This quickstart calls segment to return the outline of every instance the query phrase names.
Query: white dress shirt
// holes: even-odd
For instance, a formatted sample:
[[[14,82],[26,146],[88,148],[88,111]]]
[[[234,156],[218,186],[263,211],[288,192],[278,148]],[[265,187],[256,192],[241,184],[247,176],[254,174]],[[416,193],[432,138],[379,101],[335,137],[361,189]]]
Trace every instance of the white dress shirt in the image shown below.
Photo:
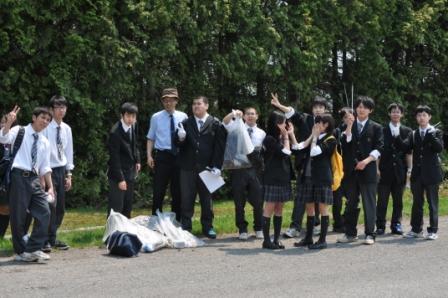
[[[27,171],[32,171],[32,161],[31,152],[34,141],[33,134],[37,132],[32,127],[29,123],[25,128],[25,132],[22,144],[15,157],[12,168],[15,168]],[[46,137],[41,132],[38,133],[37,150],[35,169],[38,175],[42,176],[51,171],[50,160],[50,144]],[[0,143],[7,144],[14,144],[20,128],[20,126],[15,126],[9,130],[7,134],[3,134],[3,128],[0,132]]]
[[[389,123],[389,127],[391,131],[392,136],[394,137],[399,136],[400,127],[400,123],[397,124],[397,126],[393,126],[395,125],[391,122]]]
[[[201,120],[203,122],[202,125],[202,127],[205,123],[209,115],[207,112],[203,118],[199,118],[195,116],[194,116],[196,121],[197,127],[199,131],[201,130],[201,126],[199,122]]]
[[[252,129],[252,133],[248,135],[251,137],[251,141],[254,147],[261,147],[266,136],[266,135],[265,131],[261,129],[255,124],[254,126],[250,126],[246,123],[245,122],[245,127],[247,130]],[[224,124],[224,126],[228,132],[232,131],[237,122],[236,121],[232,119],[228,124]]]
[[[53,119],[48,126],[42,133],[48,140],[50,144],[50,148],[51,152],[50,157],[50,164],[51,168],[65,167],[67,171],[71,171],[74,169],[73,156],[73,145],[72,132],[70,126],[63,122],[61,122],[60,127],[60,135],[62,146],[61,159],[59,159],[57,143],[57,127],[60,125]]]
[[[147,134],[147,139],[154,141],[154,148],[160,150],[169,150],[172,148],[171,123],[171,115],[172,115],[174,121],[175,129],[176,130],[181,122],[188,118],[187,114],[176,110],[171,114],[168,112],[166,110],[162,110],[154,114],[153,114],[150,120],[150,127]]]

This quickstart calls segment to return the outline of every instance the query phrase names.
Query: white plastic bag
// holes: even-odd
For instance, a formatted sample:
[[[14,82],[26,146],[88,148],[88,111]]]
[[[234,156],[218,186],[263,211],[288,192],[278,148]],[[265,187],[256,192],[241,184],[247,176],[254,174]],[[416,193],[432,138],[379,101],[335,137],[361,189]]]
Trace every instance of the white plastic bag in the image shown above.
[[[243,120],[241,118],[237,117],[228,132],[224,157],[223,169],[233,169],[248,168],[252,166],[247,156],[254,151],[254,147],[252,143]]]
[[[168,242],[168,246],[174,248],[187,248],[203,246],[206,244],[202,241],[189,232],[182,229],[175,219],[175,213],[171,212],[162,212],[157,211],[157,216],[140,216],[133,219],[133,221],[150,229],[158,232],[162,234],[166,237]]]
[[[117,230],[123,232],[127,232],[136,235],[142,243],[142,252],[152,252],[167,246],[168,245],[168,241],[166,237],[159,233],[149,229],[127,218],[121,214],[112,210],[107,220],[105,231],[103,238],[104,243],[110,235]]]

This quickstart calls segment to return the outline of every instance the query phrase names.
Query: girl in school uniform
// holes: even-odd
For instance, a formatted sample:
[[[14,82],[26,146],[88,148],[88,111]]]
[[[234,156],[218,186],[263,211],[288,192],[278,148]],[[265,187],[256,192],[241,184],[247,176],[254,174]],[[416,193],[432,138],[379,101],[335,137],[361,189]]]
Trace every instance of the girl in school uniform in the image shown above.
[[[333,135],[334,127],[334,118],[329,114],[324,114],[316,118],[312,133],[308,139],[298,145],[299,150],[308,150],[306,164],[301,174],[302,183],[300,185],[298,191],[306,203],[307,223],[306,237],[299,242],[295,243],[294,246],[299,247],[308,246],[309,249],[323,249],[327,247],[326,239],[329,223],[328,206],[333,204],[333,196],[332,189],[333,177],[331,161],[332,154],[336,148],[337,141]],[[321,231],[319,239],[316,243],[313,243],[313,233],[315,214],[315,204],[318,203],[321,216]]]
[[[274,110],[270,115],[267,128],[267,135],[263,142],[263,150],[264,154],[265,168],[262,179],[263,187],[263,198],[265,203],[263,213],[263,233],[264,239],[262,247],[266,249],[285,249],[279,240],[282,222],[282,216],[283,206],[285,202],[291,199],[291,180],[294,176],[290,159],[291,149],[297,148],[298,144],[294,134],[294,129],[292,124],[286,122],[286,118],[284,114]],[[270,223],[273,214],[274,238],[271,242],[270,233]]]

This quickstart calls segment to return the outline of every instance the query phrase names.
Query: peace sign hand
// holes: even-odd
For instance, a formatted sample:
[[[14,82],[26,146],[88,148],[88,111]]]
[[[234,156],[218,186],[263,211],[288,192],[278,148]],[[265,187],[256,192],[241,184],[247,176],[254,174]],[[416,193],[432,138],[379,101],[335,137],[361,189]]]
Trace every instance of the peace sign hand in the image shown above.
[[[10,126],[15,122],[17,118],[17,114],[19,113],[20,109],[21,108],[17,105],[15,105],[12,111],[7,114],[7,121],[6,123]]]

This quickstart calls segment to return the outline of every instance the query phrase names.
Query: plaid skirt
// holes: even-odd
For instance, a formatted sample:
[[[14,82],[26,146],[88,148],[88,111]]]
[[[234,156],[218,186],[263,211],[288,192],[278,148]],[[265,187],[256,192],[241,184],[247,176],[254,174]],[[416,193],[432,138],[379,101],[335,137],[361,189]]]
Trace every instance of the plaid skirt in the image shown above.
[[[291,189],[291,185],[289,184],[287,185],[264,185],[262,186],[263,198],[265,202],[285,202],[291,200],[292,191]]]
[[[321,185],[313,185],[311,179],[307,177],[303,183],[298,184],[297,189],[297,195],[301,197],[299,198],[306,203],[323,203],[329,205],[333,205],[333,194],[331,186]]]

